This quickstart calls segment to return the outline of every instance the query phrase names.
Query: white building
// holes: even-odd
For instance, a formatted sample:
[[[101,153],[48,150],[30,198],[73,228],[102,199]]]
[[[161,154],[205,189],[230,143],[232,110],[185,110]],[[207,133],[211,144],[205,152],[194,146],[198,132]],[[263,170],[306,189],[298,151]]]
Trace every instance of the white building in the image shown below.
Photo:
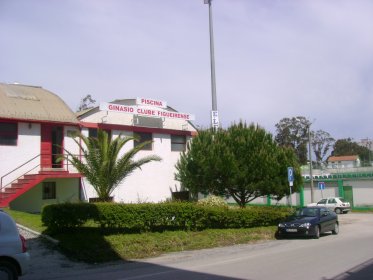
[[[175,181],[174,176],[176,163],[179,158],[181,152],[185,150],[186,144],[197,131],[190,122],[195,116],[185,113],[180,113],[165,104],[167,102],[142,98],[132,99],[117,100],[110,103],[103,103],[98,107],[79,113],[79,118],[82,129],[82,133],[86,136],[94,136],[98,128],[103,129],[111,133],[112,137],[116,137],[120,134],[124,136],[137,136],[141,139],[140,142],[149,140],[153,141],[152,145],[148,145],[144,150],[138,153],[138,157],[142,157],[155,154],[162,158],[162,162],[152,162],[145,165],[139,170],[132,174],[113,192],[114,200],[121,202],[159,202],[171,197],[171,192],[180,190],[179,182]],[[94,197],[95,193],[92,187],[90,187],[88,182],[84,181],[85,189],[88,197]],[[131,141],[130,145],[124,147],[123,152],[134,147],[137,142]]]
[[[138,134],[143,140],[152,139],[153,143],[148,149],[140,152],[139,157],[149,154],[156,154],[162,158],[162,162],[153,162],[143,166],[143,168],[130,175],[113,193],[114,200],[120,202],[152,202],[163,201],[171,197],[171,190],[180,189],[179,183],[174,180],[175,165],[188,140],[197,132],[191,122],[193,115],[177,112],[162,101],[141,98],[121,100],[110,103],[104,103],[100,106],[80,113],[76,116],[58,96],[40,87],[29,86],[16,84],[0,84],[0,207],[9,206],[14,209],[30,212],[40,212],[44,205],[62,202],[70,202],[82,200],[87,201],[96,195],[93,189],[67,161],[58,161],[58,155],[64,154],[64,149],[79,154],[78,148],[72,138],[75,132],[80,131],[86,135],[94,135],[99,127],[110,132],[112,136]],[[124,149],[132,148],[128,146]]]
[[[79,131],[79,122],[75,115],[58,96],[40,87],[28,86],[15,84],[11,85],[5,84],[0,84],[0,195],[0,207],[9,206],[16,209],[38,213],[43,205],[63,201],[78,201],[80,196],[80,174],[69,172],[64,162],[57,162],[57,158],[63,148],[73,148],[73,140],[67,136],[70,131]]]
[[[356,155],[352,155],[348,156],[330,156],[328,159],[328,168],[353,168],[360,167],[361,165],[361,163],[359,157]]]

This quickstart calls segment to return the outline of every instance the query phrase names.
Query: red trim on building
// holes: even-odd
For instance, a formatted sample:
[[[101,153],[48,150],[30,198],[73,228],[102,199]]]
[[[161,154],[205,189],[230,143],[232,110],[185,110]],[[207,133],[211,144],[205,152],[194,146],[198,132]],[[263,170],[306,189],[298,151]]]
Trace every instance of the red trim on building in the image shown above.
[[[33,123],[48,124],[65,125],[79,127],[79,123],[63,122],[52,121],[44,120],[35,120],[12,118],[0,118],[0,121],[3,122],[14,122],[29,123]]]

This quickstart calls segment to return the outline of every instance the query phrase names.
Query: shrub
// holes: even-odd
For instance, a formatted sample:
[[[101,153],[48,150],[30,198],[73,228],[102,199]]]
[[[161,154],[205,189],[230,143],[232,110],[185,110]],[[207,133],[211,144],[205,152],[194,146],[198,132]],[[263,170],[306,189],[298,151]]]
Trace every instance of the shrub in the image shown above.
[[[88,220],[92,220],[104,229],[118,229],[122,231],[140,232],[149,231],[182,230],[193,230],[233,228],[245,228],[274,225],[289,214],[289,208],[273,207],[257,207],[253,206],[245,208],[235,208],[231,209],[225,206],[206,206],[196,203],[182,202],[155,203],[134,204],[96,203],[75,203],[51,205],[44,207],[42,214],[42,220],[49,230],[67,230],[83,226]]]
[[[53,231],[68,229],[79,227],[83,225],[87,220],[91,219],[97,215],[96,211],[96,207],[92,204],[82,203],[64,203],[62,204],[58,204],[48,205],[43,208],[41,217],[44,225],[48,227],[48,230]]]

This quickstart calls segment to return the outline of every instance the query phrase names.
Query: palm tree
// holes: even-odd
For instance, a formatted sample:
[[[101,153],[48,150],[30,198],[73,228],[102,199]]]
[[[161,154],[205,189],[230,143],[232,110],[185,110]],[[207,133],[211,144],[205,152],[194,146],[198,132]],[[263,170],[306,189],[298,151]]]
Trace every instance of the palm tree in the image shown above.
[[[98,128],[97,137],[87,137],[80,133],[73,139],[79,147],[84,155],[81,157],[73,154],[65,149],[67,154],[62,157],[71,163],[80,173],[86,177],[97,193],[98,197],[101,201],[109,201],[111,194],[118,185],[129,175],[138,168],[141,169],[141,166],[152,161],[161,161],[161,158],[155,155],[148,156],[137,160],[133,159],[136,154],[145,146],[152,141],[147,141],[139,144],[119,157],[119,153],[125,144],[132,140],[138,141],[137,137],[123,137],[120,135],[113,140],[108,135],[108,133]]]

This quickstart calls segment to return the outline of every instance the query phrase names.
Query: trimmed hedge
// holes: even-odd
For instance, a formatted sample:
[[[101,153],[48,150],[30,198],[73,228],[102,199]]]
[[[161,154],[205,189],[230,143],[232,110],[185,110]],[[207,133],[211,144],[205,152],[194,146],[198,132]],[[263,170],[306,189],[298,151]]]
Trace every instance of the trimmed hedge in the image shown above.
[[[43,208],[41,218],[44,225],[48,227],[48,229],[53,230],[69,229],[79,227],[86,223],[89,219],[93,219],[97,214],[96,207],[92,207],[92,204],[84,203],[64,203],[62,204],[58,204],[48,205]]]
[[[44,207],[42,213],[42,221],[50,230],[54,231],[67,230],[83,226],[87,221],[92,220],[103,228],[117,229],[140,232],[149,231],[180,230],[201,230],[209,228],[213,229],[234,228],[244,228],[275,225],[285,217],[289,215],[289,208],[277,207],[262,207],[250,206],[243,209],[235,208],[204,206],[198,205],[194,203],[164,203],[154,204],[150,203],[142,204],[89,203],[73,203],[50,205]]]

